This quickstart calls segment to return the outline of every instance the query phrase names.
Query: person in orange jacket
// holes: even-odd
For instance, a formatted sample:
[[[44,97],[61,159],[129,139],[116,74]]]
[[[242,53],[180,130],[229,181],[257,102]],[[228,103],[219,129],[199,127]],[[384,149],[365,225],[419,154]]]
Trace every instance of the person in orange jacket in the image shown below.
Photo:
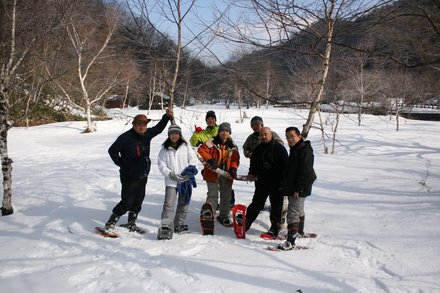
[[[207,183],[208,192],[206,202],[211,204],[215,211],[217,207],[219,197],[220,195],[219,212],[217,219],[222,225],[229,227],[233,225],[229,214],[233,179],[218,175],[214,170],[218,168],[228,172],[232,178],[236,178],[240,157],[238,149],[231,138],[231,125],[226,122],[219,125],[218,134],[204,143],[199,147],[198,152],[207,164],[202,171],[203,178]]]

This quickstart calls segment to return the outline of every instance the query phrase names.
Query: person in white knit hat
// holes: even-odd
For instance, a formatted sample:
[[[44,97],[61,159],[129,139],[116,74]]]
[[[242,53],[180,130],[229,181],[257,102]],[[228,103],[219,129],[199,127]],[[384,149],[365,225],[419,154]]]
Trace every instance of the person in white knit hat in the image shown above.
[[[198,172],[196,167],[198,160],[194,152],[182,135],[181,128],[177,125],[171,125],[168,129],[168,137],[164,142],[158,156],[158,166],[161,173],[165,179],[165,195],[161,218],[162,222],[166,219],[171,221],[175,226],[169,229],[174,229],[174,232],[181,233],[187,231],[189,227],[185,224],[192,188],[196,186],[194,177]]]

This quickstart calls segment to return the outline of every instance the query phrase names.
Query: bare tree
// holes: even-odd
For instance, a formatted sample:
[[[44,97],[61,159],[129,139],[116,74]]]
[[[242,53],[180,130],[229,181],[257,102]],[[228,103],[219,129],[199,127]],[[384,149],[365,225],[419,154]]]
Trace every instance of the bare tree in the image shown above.
[[[127,1],[127,4],[133,16],[137,18],[140,13],[140,19],[146,19],[149,25],[161,35],[162,35],[164,40],[170,40],[155,24],[155,22],[152,18],[152,14],[156,13],[162,16],[165,21],[175,26],[176,32],[176,38],[175,42],[169,42],[169,45],[173,47],[174,49],[173,59],[174,63],[172,74],[165,72],[162,73],[162,78],[166,85],[170,99],[168,105],[169,109],[173,109],[175,98],[175,93],[178,85],[184,79],[180,78],[180,68],[182,60],[182,53],[185,46],[182,39],[182,32],[184,25],[185,19],[191,11],[196,1],[197,0],[183,1],[179,0],[157,1],[140,0],[136,1]],[[164,70],[168,71],[168,67],[163,67]],[[174,116],[171,121],[174,125]]]
[[[314,117],[319,108],[319,104],[324,95],[329,72],[337,29],[344,28],[340,23],[358,18],[375,8],[388,4],[393,1],[380,1],[376,3],[369,1],[340,0],[304,1],[272,0],[253,0],[251,1],[233,1],[234,5],[250,11],[247,15],[245,11],[236,22],[225,18],[225,25],[228,29],[223,29],[222,37],[228,40],[252,45],[261,48],[275,48],[316,57],[321,60],[321,69],[316,73],[319,77],[319,86],[317,91],[310,101],[309,114],[306,122],[303,127],[302,136],[307,137],[309,131],[312,126]],[[310,39],[307,47],[303,45],[295,47],[293,38],[300,33]]]
[[[368,39],[362,39],[359,43],[358,47],[365,48],[365,51],[358,51],[351,55],[352,57],[344,58],[345,62],[341,62],[337,69],[344,78],[343,86],[345,89],[344,91],[347,96],[346,98],[350,101],[354,101],[356,103],[358,112],[358,126],[360,126],[362,122],[362,115],[366,100],[370,97],[375,96],[379,88],[379,84],[377,79],[378,73],[376,69],[367,69],[367,63],[370,62],[371,57],[366,52],[371,45]]]
[[[392,114],[395,114],[396,124],[396,131],[399,131],[400,127],[400,113],[405,105],[407,101],[409,101],[411,96],[415,95],[412,91],[413,87],[414,88],[410,74],[408,74],[407,70],[395,70],[387,72],[383,78],[384,83],[385,83],[383,92],[387,99],[390,106],[389,113],[390,111],[390,118]]]
[[[99,68],[103,60],[111,55],[104,56],[104,53],[108,47],[109,43],[115,32],[119,24],[119,14],[117,10],[110,8],[103,9],[105,14],[101,17],[94,15],[88,14],[82,8],[78,9],[63,19],[63,24],[76,57],[76,61],[77,81],[72,83],[71,81],[66,82],[58,81],[57,84],[69,101],[75,103],[72,93],[68,88],[71,87],[80,94],[85,105],[85,111],[87,122],[87,126],[84,132],[94,132],[96,129],[91,120],[91,109],[94,104],[102,100],[110,91],[115,85],[120,73],[118,72],[112,76],[108,76],[110,71],[105,71],[103,67]],[[102,27],[106,28],[104,34],[101,39]]]
[[[4,60],[1,60],[0,93],[0,140],[3,180],[3,190],[2,215],[8,215],[13,213],[12,200],[12,160],[8,154],[7,134],[12,122],[8,120],[9,100],[12,86],[18,70],[27,54],[30,49],[26,49],[21,52],[17,52],[15,43],[16,37],[17,1],[13,0],[12,7],[10,14],[11,16],[11,33],[9,53]]]
[[[13,213],[12,200],[12,164],[13,162],[8,153],[8,131],[14,122],[10,116],[11,107],[14,102],[26,105],[21,109],[26,111],[30,96],[36,98],[41,91],[41,85],[40,81],[36,80],[34,72],[39,65],[33,64],[29,61],[31,54],[36,51],[59,21],[60,16],[64,14],[61,9],[55,15],[51,9],[58,3],[52,3],[48,6],[45,2],[37,4],[32,2],[19,2],[16,0],[0,2],[0,115],[0,149],[2,165],[3,183],[3,188],[2,215],[8,215]],[[44,22],[38,16],[42,10],[47,13]],[[21,100],[17,97],[25,96],[26,98]]]

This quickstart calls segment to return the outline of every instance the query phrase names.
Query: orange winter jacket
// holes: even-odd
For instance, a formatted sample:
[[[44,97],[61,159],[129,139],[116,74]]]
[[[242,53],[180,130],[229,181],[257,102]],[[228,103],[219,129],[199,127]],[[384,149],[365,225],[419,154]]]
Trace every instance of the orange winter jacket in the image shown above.
[[[207,162],[213,158],[217,161],[218,167],[228,172],[232,168],[238,169],[240,156],[237,147],[230,138],[223,145],[218,136],[215,137],[210,139],[204,143],[198,148],[198,152],[202,157],[204,162]],[[202,171],[203,179],[208,182],[216,182],[218,174],[206,167]],[[230,182],[231,186],[233,181],[231,178]]]

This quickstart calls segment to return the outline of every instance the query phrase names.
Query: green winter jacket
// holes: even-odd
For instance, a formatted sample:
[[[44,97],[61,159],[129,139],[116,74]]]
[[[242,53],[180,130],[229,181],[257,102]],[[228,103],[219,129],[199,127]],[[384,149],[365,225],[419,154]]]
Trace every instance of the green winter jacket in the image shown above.
[[[200,132],[194,132],[190,139],[190,142],[193,147],[197,147],[209,140],[210,138],[215,137],[218,133],[218,127],[217,125],[213,128],[206,128]]]

